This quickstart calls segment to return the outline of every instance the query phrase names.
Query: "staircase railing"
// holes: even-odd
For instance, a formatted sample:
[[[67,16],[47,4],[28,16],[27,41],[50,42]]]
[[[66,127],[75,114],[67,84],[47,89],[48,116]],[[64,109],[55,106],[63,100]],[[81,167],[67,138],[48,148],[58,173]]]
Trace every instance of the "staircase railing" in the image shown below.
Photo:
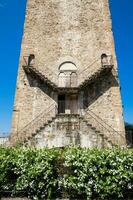
[[[79,71],[78,75],[80,78],[79,85],[84,81],[82,80],[88,79],[86,78],[91,77],[91,75],[95,73],[99,70],[103,68],[107,68],[109,66],[113,66],[113,59],[112,55],[110,55],[102,54],[106,56],[103,58],[102,57],[102,56],[98,58],[88,66],[84,69],[81,71]]]
[[[101,118],[92,111],[89,109],[86,110],[86,116],[85,114],[87,121],[88,119],[88,123],[90,120],[90,122],[96,129],[100,131],[100,132],[106,140],[110,142],[114,145],[125,145],[125,141],[124,132],[120,132],[115,130],[113,127],[108,124]]]
[[[29,137],[33,137],[31,136],[36,133],[36,131],[40,129],[40,128],[44,126],[49,122],[47,121],[52,119],[52,117],[55,117],[58,111],[57,107],[55,103],[55,102],[49,106],[50,107],[46,109],[42,112],[30,122],[24,127],[19,131],[20,136],[20,140],[23,140]]]
[[[37,70],[52,82],[56,84],[57,86],[58,84],[58,74],[54,71],[50,69],[50,68],[45,65],[45,67],[43,67],[44,65],[44,63],[40,61],[36,58],[34,56],[33,60],[29,61],[29,59],[31,55],[29,56],[25,56],[23,57],[25,66],[29,67],[28,66],[36,68]],[[35,67],[36,66],[38,67]]]
[[[78,85],[80,85],[83,81],[87,79],[96,73],[101,69],[108,68],[106,67],[113,66],[113,59],[111,55],[102,54],[101,59],[100,57],[98,58],[88,66],[84,69],[78,72]],[[36,58],[35,57],[35,56],[31,54],[32,55],[26,56],[24,56],[24,62],[27,67],[29,66],[31,68],[33,67],[38,71],[52,82],[56,84],[58,87],[59,79],[59,74],[58,74],[54,71],[49,68],[45,65],[45,66],[43,69],[42,66],[44,66],[44,63],[43,63]],[[37,67],[37,68],[35,67],[36,65]]]

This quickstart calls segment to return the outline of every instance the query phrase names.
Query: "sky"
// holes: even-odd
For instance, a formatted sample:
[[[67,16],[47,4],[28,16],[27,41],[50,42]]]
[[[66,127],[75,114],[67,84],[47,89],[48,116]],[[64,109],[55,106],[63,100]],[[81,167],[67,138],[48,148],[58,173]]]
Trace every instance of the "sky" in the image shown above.
[[[19,58],[23,31],[24,18],[25,14],[26,0],[0,0],[0,134],[6,134],[10,133],[11,122],[13,109],[14,100],[16,83],[17,74]],[[119,75],[121,88],[122,100],[124,111],[124,118],[126,122],[133,123],[133,0],[110,0],[110,5],[112,21],[116,52],[119,70]]]

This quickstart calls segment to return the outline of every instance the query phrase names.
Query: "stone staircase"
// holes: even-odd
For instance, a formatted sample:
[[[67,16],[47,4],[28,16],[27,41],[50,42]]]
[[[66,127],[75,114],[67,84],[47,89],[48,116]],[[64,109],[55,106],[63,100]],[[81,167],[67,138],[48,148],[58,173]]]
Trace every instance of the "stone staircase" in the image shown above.
[[[92,123],[88,120],[86,119],[83,119],[83,123],[84,121],[89,129],[91,128],[92,129],[94,133],[93,132],[92,138],[94,146],[95,147],[99,147],[101,148],[114,146],[113,141],[112,143],[111,139],[107,139],[109,138],[100,130],[99,129],[99,128],[94,126],[94,124],[90,124]]]
[[[81,90],[85,87],[93,82],[95,82],[97,78],[98,78],[102,75],[107,73],[111,71],[113,67],[112,65],[108,66],[103,66],[96,71],[94,71],[90,76],[89,74],[87,78],[85,78],[85,80],[80,84],[79,84],[78,88],[79,86],[79,90]]]
[[[53,71],[49,68],[47,66],[43,67],[44,65],[44,63],[39,63],[41,62],[36,59],[34,54],[30,54],[29,56],[24,56],[23,59],[23,68],[27,74],[31,74],[36,78],[40,80],[40,81],[45,83],[49,85],[53,90],[56,90],[58,86],[57,87],[58,83],[58,75]]]
[[[81,81],[79,83],[79,90],[83,89],[85,87],[93,82],[97,81],[95,80],[97,79],[101,76],[106,74],[112,70],[113,66],[112,56],[110,55],[106,55],[106,60],[104,60],[104,62],[100,59],[95,60],[95,62],[94,62],[86,68],[80,72],[78,76],[79,76]]]
[[[87,124],[88,125],[101,137],[102,137],[103,142],[103,146],[119,146],[117,145],[121,146],[125,146],[125,139],[123,135],[124,135],[124,134],[117,131],[113,129],[113,127],[109,125],[102,119],[91,110],[87,109],[86,112],[87,113],[83,116],[84,120]]]
[[[118,132],[116,131],[110,126],[106,123],[98,116],[94,113],[91,110],[87,109],[86,114],[83,116],[73,114],[62,114],[58,115],[57,113],[57,109],[54,102],[48,109],[44,111],[33,120],[29,123],[21,130],[19,131],[21,136],[20,139],[21,142],[32,145],[36,147],[49,147],[58,146],[60,147],[72,145],[79,145],[82,147],[99,147],[97,148],[110,147],[120,145],[125,145],[123,141],[123,143],[118,139],[122,138],[122,135]],[[123,136],[123,140],[124,142],[124,138]]]
[[[79,140],[78,135],[79,137],[80,118],[78,114],[57,114],[55,118],[53,118],[53,120],[45,126],[44,127],[41,131],[34,135],[30,141],[27,141],[28,146],[33,146],[41,148],[46,147],[52,148],[53,147],[63,147],[73,145],[71,144],[76,145],[80,144],[77,141]]]
[[[84,140],[84,144],[86,143],[85,147],[91,147],[102,148],[106,146],[106,147],[108,146],[109,147],[111,146],[110,142],[107,141],[106,138],[104,140],[103,134],[89,122],[83,117],[80,117],[82,122],[81,125],[82,123],[82,128],[81,126],[82,131],[85,136]]]
[[[26,141],[26,140],[31,138],[42,130],[47,124],[51,123],[54,118],[56,117],[57,111],[57,107],[55,103],[55,102],[49,106],[49,108],[44,111],[40,114],[34,119],[30,122],[24,127],[19,131],[20,136],[19,139],[22,142]]]
[[[25,145],[30,146],[38,147],[40,148],[47,147],[51,148],[52,147],[61,147],[73,145],[80,145],[81,147],[85,147],[89,148],[94,147],[100,148],[107,147],[111,147],[115,145],[111,140],[111,138],[109,138],[105,135],[103,130],[102,130],[97,127],[97,128],[92,125],[91,122],[77,114],[78,115],[65,114],[61,114],[63,115],[55,115],[57,116],[52,118],[46,123],[45,123],[32,134],[33,135],[25,140]]]
[[[78,87],[77,85],[78,90],[81,90],[86,86],[92,83],[93,82],[102,75],[103,75],[111,71],[113,67],[112,60],[112,56],[110,55],[106,55],[106,61],[102,62],[102,61],[100,58],[96,60],[89,66],[83,70],[78,73]],[[39,63],[38,61],[34,62],[35,58],[34,55],[29,55],[31,56],[25,56],[24,59],[24,63],[23,67],[26,72],[26,73],[31,74],[36,78],[37,78],[41,81],[49,85],[53,90],[58,91],[59,87],[58,86],[58,74],[56,74],[47,67],[46,66],[44,67],[45,71],[42,71],[42,67],[34,67],[40,65],[37,63]],[[42,65],[43,67],[43,64]]]
[[[122,136],[120,134],[107,124],[98,116],[94,113],[88,109],[85,115],[81,117],[81,121],[83,122],[85,127],[87,126],[89,131],[91,132],[92,130],[92,136],[94,136],[93,141],[96,145],[97,146],[98,144],[99,146],[98,141],[100,141],[100,146],[104,147],[105,146],[119,145],[119,140]],[[79,90],[83,89],[85,86],[91,83],[101,76],[111,71],[113,66],[112,61],[112,56],[107,56],[107,54],[104,61],[103,61],[99,59],[97,60],[88,67],[81,72],[78,76],[80,80],[78,87]],[[29,139],[33,137],[42,131],[46,127],[55,120],[57,119],[57,107],[55,112],[55,102],[52,108],[52,106],[47,110],[42,113],[33,120],[20,131],[21,135],[21,140],[24,140]],[[47,84],[51,87],[58,92],[58,80],[57,78],[56,83],[51,80],[49,80],[39,68],[36,69],[35,65],[32,61],[34,60],[34,55],[30,55],[31,57],[26,63],[23,67],[26,72],[26,73],[30,73],[41,81],[45,82]],[[84,130],[83,125],[81,130],[79,127],[80,132]],[[53,111],[54,109],[54,114],[50,115]],[[87,132],[87,127],[85,133],[89,134]]]
[[[33,66],[29,65],[31,66],[23,66],[23,67],[26,72],[26,73],[30,74],[30,73],[36,78],[40,80],[40,81],[45,83],[50,86],[53,90],[57,90],[57,86],[58,87],[55,83],[48,79],[40,69],[39,70]]]
[[[86,123],[80,115],[72,114],[62,114],[60,115],[56,115],[56,117],[47,124],[35,134],[25,142],[26,147],[27,146],[33,146],[38,148],[42,148],[46,147],[50,148],[55,147],[61,147],[77,145],[78,146],[90,148],[93,147],[99,147],[99,148],[103,147],[103,141],[101,136],[97,134],[97,131],[92,127]]]

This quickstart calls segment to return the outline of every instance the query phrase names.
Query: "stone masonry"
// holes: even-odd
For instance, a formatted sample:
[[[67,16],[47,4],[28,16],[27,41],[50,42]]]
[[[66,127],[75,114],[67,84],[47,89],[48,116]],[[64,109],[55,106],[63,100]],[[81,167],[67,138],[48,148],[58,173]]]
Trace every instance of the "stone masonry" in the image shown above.
[[[116,145],[125,145],[125,134],[118,76],[117,70],[117,66],[112,29],[108,0],[28,0],[27,5],[19,66],[13,115],[11,140],[11,144],[15,144],[19,141],[24,142],[31,145],[33,140],[34,145],[41,147],[46,146],[50,147],[55,146],[64,146],[72,144],[89,147],[96,146],[98,140],[101,141],[98,147]],[[74,121],[80,120],[80,126],[74,126]],[[70,138],[68,140],[68,129]],[[50,130],[47,129],[50,125]],[[68,127],[75,127],[70,129]]]

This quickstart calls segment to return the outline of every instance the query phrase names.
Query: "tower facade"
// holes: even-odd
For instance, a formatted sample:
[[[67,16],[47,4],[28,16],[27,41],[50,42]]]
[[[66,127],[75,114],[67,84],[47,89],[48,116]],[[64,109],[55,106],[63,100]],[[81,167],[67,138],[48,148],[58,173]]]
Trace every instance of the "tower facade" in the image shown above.
[[[61,147],[73,144],[87,147],[91,147],[95,146],[99,147],[125,144],[125,134],[119,85],[117,69],[117,64],[114,46],[113,35],[111,29],[111,21],[108,0],[28,0],[27,5],[24,29],[19,66],[14,107],[12,127],[11,143],[16,144],[19,140],[29,145],[33,145],[37,147],[54,147],[52,146]]]

